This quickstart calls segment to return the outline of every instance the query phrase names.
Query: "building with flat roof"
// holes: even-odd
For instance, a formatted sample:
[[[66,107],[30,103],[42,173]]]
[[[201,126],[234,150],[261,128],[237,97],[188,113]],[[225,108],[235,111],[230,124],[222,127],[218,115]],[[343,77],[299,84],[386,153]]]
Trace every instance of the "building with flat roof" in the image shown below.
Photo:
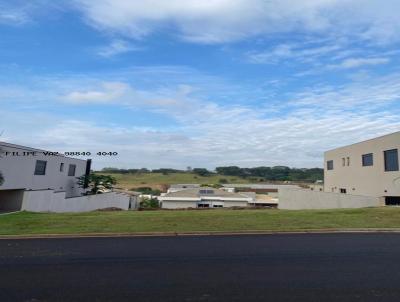
[[[324,171],[324,191],[347,194],[380,197],[385,200],[385,204],[400,204],[400,181],[399,160],[400,138],[400,131],[394,133],[339,148],[325,152],[324,157],[325,164]]]
[[[254,200],[254,197],[244,194],[227,192],[227,191],[210,187],[200,187],[198,188],[186,189],[174,192],[164,194],[163,196],[158,197],[158,199],[162,208],[170,209],[189,208],[211,208],[234,207],[245,207]]]
[[[77,184],[77,178],[90,173],[90,169],[91,161],[67,157],[53,152],[13,144],[0,142],[0,172],[5,180],[0,185],[0,211],[20,210],[25,192],[42,191],[50,190],[56,193],[64,193],[66,198],[81,196],[86,190]]]

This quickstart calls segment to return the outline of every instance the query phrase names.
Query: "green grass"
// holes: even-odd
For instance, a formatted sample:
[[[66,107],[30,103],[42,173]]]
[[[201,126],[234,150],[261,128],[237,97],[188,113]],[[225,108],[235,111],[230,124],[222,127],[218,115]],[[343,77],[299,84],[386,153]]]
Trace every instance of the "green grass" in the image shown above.
[[[137,187],[141,187],[145,186],[154,188],[155,189],[160,188],[161,185],[166,184],[192,183],[205,184],[218,184],[220,179],[226,179],[230,183],[249,183],[251,180],[238,177],[234,176],[214,175],[204,177],[191,173],[171,173],[164,175],[161,173],[149,173],[131,174],[127,174],[111,173],[113,174],[99,172],[97,174],[110,175],[116,178],[117,182],[116,188],[117,187],[129,189]]]
[[[400,228],[400,208],[370,208],[366,209],[317,210],[297,211],[273,210],[214,210],[192,211],[127,211],[56,214],[23,212],[0,216],[0,235],[64,234],[105,233],[134,233],[157,232],[196,232],[219,231],[233,232],[238,231],[288,231],[322,229],[382,228]]]

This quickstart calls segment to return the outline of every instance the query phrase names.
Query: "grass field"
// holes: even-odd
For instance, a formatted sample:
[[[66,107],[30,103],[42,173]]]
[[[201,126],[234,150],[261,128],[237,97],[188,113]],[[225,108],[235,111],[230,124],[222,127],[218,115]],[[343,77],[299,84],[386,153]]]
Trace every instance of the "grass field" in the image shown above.
[[[152,173],[130,174],[119,174],[115,173],[111,174],[99,172],[97,174],[110,175],[116,178],[117,182],[116,187],[126,189],[130,189],[138,187],[151,187],[154,189],[160,189],[163,184],[195,183],[202,184],[218,184],[220,179],[226,179],[230,183],[249,183],[249,180],[240,177],[219,175],[215,175],[204,177],[191,173],[172,173],[165,175],[161,173]]]
[[[224,210],[170,211],[133,211],[95,212],[71,214],[55,214],[22,212],[0,216],[0,235],[64,234],[105,233],[135,233],[158,232],[196,232],[219,231],[231,232],[240,231],[289,231],[323,229],[330,229],[334,230],[360,228],[400,228],[400,208],[386,208],[330,210],[287,211],[281,210]]]

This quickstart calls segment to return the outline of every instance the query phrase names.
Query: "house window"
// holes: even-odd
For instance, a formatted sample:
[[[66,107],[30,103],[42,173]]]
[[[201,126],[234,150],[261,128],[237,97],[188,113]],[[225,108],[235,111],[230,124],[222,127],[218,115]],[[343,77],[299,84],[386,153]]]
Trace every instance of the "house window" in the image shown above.
[[[344,168],[345,164],[345,158],[342,158],[342,165]]]
[[[398,151],[397,149],[394,149],[390,150],[384,151],[384,157],[385,171],[398,171],[399,169]]]
[[[368,153],[370,154],[366,154],[362,155],[362,166],[373,166],[373,153]]]
[[[62,172],[64,171],[64,163],[61,163],[60,166],[60,170],[59,168],[60,172]]]
[[[327,170],[333,170],[334,166],[333,164],[333,160],[329,160],[328,162],[327,160]]]
[[[71,164],[69,165],[68,176],[75,176],[76,165]]]
[[[340,193],[345,194],[347,193],[347,190],[343,188],[341,188],[340,191]]]
[[[347,166],[350,166],[350,157],[347,157]]]
[[[38,160],[37,159],[34,173],[34,175],[45,175],[47,162],[46,161]]]

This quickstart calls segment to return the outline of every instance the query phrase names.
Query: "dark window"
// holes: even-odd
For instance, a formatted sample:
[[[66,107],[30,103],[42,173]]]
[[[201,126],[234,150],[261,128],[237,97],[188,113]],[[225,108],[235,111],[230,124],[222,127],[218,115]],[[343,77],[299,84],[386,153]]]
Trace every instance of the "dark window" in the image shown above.
[[[220,205],[213,205],[213,208],[222,208],[224,206]]]
[[[69,164],[71,165],[69,165],[68,176],[75,176],[76,165]]]
[[[34,175],[45,175],[47,162],[46,161],[38,160],[37,159],[34,173]]]
[[[329,160],[328,162],[327,160],[327,170],[333,170],[334,166],[333,164],[333,160]]]
[[[204,190],[199,190],[199,193],[202,194],[214,194],[214,192],[215,191],[206,189]]]
[[[63,172],[64,170],[64,163],[61,163],[60,166],[60,172]]]
[[[347,192],[347,190],[342,188],[340,189],[340,193],[346,194]]]
[[[400,205],[400,197],[386,197],[385,200],[385,205],[398,205],[396,206]]]
[[[210,205],[208,204],[198,204],[198,208],[209,208]]]
[[[399,169],[399,168],[398,149],[393,149],[391,150],[384,151],[384,157],[385,171],[398,171]]]
[[[373,154],[371,153],[367,154],[362,155],[362,166],[373,166]]]

